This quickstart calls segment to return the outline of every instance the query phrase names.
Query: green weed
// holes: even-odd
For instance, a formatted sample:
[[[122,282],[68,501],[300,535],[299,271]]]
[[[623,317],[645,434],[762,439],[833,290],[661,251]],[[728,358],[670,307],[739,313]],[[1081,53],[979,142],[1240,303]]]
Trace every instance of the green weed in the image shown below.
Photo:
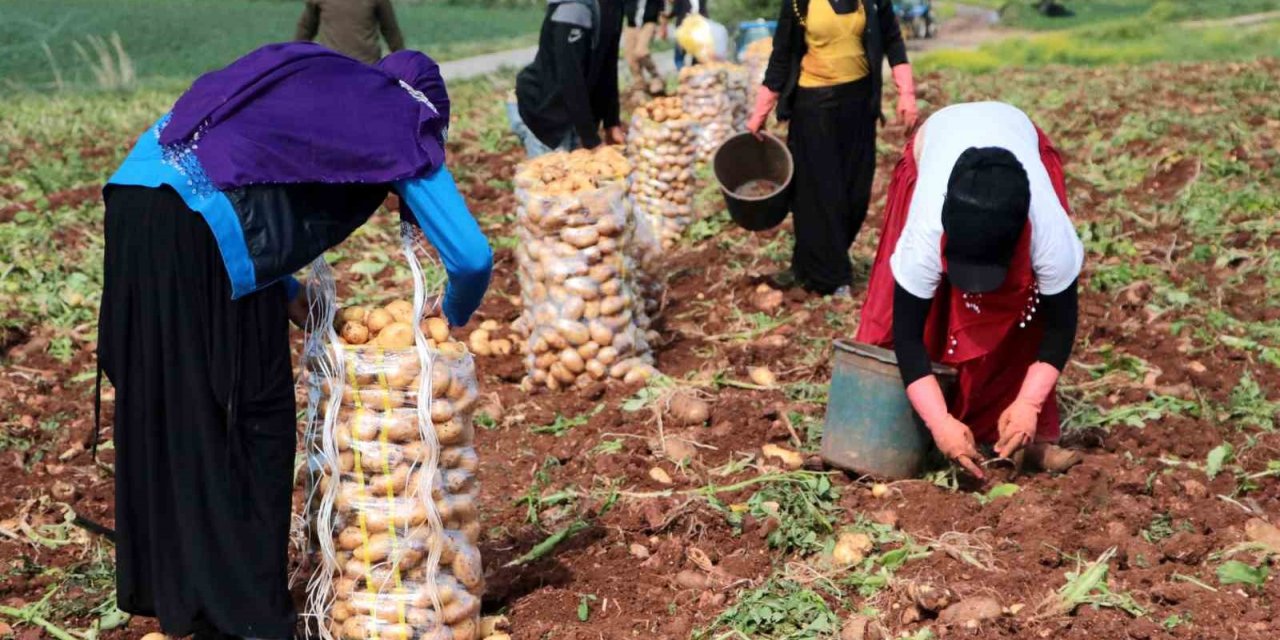
[[[1265,583],[1269,574],[1266,564],[1252,565],[1236,560],[1230,560],[1219,566],[1216,572],[1220,584],[1225,585],[1242,584],[1257,588],[1261,588]]]
[[[1240,379],[1236,386],[1231,392],[1227,409],[1230,419],[1240,425],[1258,428],[1267,431],[1275,430],[1275,421],[1277,413],[1280,409],[1280,403],[1269,401],[1260,386],[1250,373],[1246,372]]]
[[[734,638],[744,640],[797,640],[832,636],[839,631],[839,617],[824,598],[823,592],[832,597],[840,597],[840,591],[820,582],[806,586],[785,577],[774,577],[758,587],[742,593],[737,602],[714,620],[707,628],[696,631],[692,636],[699,640]]]
[[[790,482],[770,483],[753,495],[748,502],[750,513],[758,519],[776,518],[779,524],[768,536],[770,546],[789,552],[812,552],[822,549],[827,537],[832,534],[839,515],[838,492],[826,475],[802,476]]]
[[[535,434],[543,434],[561,437],[565,435],[574,428],[585,425],[589,422],[590,418],[600,413],[604,409],[604,405],[602,402],[590,411],[570,418],[569,419],[559,413],[551,424],[532,428],[531,432]]]

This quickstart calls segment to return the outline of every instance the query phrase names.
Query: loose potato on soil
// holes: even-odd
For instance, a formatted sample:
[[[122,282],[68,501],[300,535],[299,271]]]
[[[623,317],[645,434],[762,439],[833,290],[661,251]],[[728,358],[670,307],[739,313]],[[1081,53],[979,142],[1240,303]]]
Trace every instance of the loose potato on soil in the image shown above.
[[[688,426],[705,424],[710,419],[710,407],[708,403],[685,392],[677,392],[671,396],[668,407],[670,413],[681,425]]]

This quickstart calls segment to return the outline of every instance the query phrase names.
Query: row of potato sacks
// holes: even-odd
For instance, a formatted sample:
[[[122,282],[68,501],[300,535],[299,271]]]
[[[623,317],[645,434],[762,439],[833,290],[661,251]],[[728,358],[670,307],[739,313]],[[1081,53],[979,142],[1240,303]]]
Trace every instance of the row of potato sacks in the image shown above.
[[[524,339],[529,384],[554,390],[580,388],[607,379],[620,379],[629,383],[642,382],[654,375],[649,315],[636,283],[635,221],[628,195],[629,161],[615,148],[604,146],[593,149],[551,153],[527,161],[517,168],[515,182],[518,205],[518,245],[516,250],[523,314],[512,326]]]
[[[312,443],[312,472],[322,500],[313,500],[314,536],[329,536],[331,555],[318,551],[319,571],[331,577],[330,587],[311,592],[321,601],[311,609],[325,611],[332,637],[348,640],[472,640],[479,637],[480,604],[485,582],[477,543],[482,533],[477,511],[478,486],[472,417],[478,394],[474,361],[463,345],[450,339],[446,321],[435,316],[418,323],[425,352],[418,351],[412,304],[397,300],[381,308],[347,307],[334,318],[345,369],[340,401],[333,396],[338,388],[312,359],[313,397],[323,396],[325,417],[336,400],[336,417],[324,422],[333,437],[326,444],[321,433]],[[437,554],[434,573],[430,556]]]
[[[698,122],[697,140],[695,146],[697,159],[700,163],[709,161],[720,144],[736,133],[744,130],[750,109],[750,79],[748,69],[741,65],[724,62],[709,62],[685,67],[680,70],[678,90],[684,112]]]

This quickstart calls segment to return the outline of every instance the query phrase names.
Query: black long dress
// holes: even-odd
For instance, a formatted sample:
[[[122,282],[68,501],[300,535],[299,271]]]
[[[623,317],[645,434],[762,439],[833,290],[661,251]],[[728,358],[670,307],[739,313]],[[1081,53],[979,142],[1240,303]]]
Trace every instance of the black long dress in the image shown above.
[[[867,78],[834,86],[797,89],[787,143],[795,159],[791,204],[795,236],[791,266],[799,282],[818,294],[830,294],[840,287],[852,284],[854,274],[849,252],[866,218],[876,167],[875,149],[878,106],[872,100],[872,82]]]
[[[100,320],[99,353],[103,369],[115,387],[116,509],[117,586],[120,609],[131,613],[158,617],[165,633],[172,636],[291,638],[296,619],[286,579],[296,427],[285,290],[277,284],[234,301],[219,249],[205,221],[171,189],[112,186],[106,197],[104,288]]]

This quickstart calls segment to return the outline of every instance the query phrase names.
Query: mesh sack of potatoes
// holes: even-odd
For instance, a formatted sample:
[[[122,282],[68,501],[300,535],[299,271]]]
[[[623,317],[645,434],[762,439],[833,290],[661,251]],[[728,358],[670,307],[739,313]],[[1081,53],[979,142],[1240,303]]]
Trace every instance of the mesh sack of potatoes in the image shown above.
[[[698,122],[685,113],[680,98],[657,98],[634,112],[627,142],[627,155],[633,166],[630,190],[638,224],[650,224],[664,249],[672,247],[693,219],[693,200],[696,187],[693,164]]]
[[[307,341],[308,393],[308,466],[310,473],[308,510],[315,571],[308,586],[308,609],[322,637],[349,640],[472,640],[479,637],[479,615],[484,579],[478,543],[481,531],[476,504],[479,492],[472,415],[478,396],[474,361],[463,344],[450,339],[448,325],[439,317],[423,319],[423,297],[415,294],[415,302],[397,300],[380,307],[349,307],[327,312],[333,330],[313,331]]]
[[[580,387],[605,379],[644,380],[654,373],[644,328],[648,319],[636,290],[631,244],[635,232],[625,183],[631,167],[619,151],[606,147],[595,150],[548,154],[525,163],[517,170],[518,234],[520,241],[516,251],[523,309],[515,327],[526,339],[525,355],[530,384],[555,390]]]
[[[679,77],[679,92],[684,110],[688,115],[698,121],[699,127],[695,148],[698,161],[708,161],[723,141],[744,127],[748,114],[748,76],[745,67],[736,64],[720,62],[711,62],[682,68]]]
[[[752,42],[746,46],[741,55],[740,60],[747,71],[749,86],[752,94],[763,83],[769,59],[773,49],[773,43],[771,38],[763,38]],[[750,98],[754,101],[754,94]]]

